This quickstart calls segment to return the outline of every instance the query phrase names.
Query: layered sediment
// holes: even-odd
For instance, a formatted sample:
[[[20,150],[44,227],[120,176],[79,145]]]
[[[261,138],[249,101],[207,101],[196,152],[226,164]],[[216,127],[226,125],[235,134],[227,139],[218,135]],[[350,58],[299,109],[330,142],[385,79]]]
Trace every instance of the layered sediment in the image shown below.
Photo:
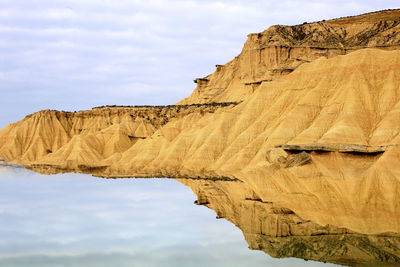
[[[11,124],[1,130],[0,141],[0,159],[17,162],[25,165],[46,158],[57,158],[70,164],[65,167],[81,165],[94,165],[102,160],[123,152],[129,148],[139,140],[150,138],[156,131],[171,121],[189,116],[202,116],[208,113],[213,113],[220,108],[236,106],[236,102],[214,103],[183,105],[159,106],[110,106],[96,107],[88,111],[70,112],[51,110],[45,110],[29,115],[18,123]]]
[[[388,10],[359,16],[293,26],[274,26],[261,33],[250,35],[240,55],[226,65],[218,66],[215,74],[196,80],[198,86],[190,97],[183,100],[177,105],[162,107],[101,107],[79,112],[40,111],[0,130],[0,160],[18,163],[42,173],[69,171],[82,172],[104,177],[184,177],[214,180],[240,181],[244,186],[242,198],[252,200],[275,216],[263,217],[262,232],[272,237],[295,238],[300,232],[314,240],[314,233],[327,236],[342,234],[377,234],[394,235],[400,232],[400,127],[400,34],[400,10]],[[279,223],[286,226],[272,228],[277,213]],[[308,221],[312,221],[305,228],[300,228]]]
[[[216,71],[206,77],[195,79],[197,87],[190,96],[182,100],[178,104],[217,102],[234,101],[242,101],[253,93],[261,83],[271,81],[287,75],[303,64],[311,62],[321,57],[330,58],[340,55],[345,55],[359,49],[370,48],[377,48],[387,50],[400,49],[400,10],[389,10],[382,12],[376,12],[358,16],[302,24],[293,26],[275,25],[260,33],[249,34],[246,42],[240,54],[233,60],[223,65],[216,65]]]
[[[283,207],[276,203],[263,201],[247,184],[236,181],[217,181],[185,179],[177,179],[183,184],[190,187],[197,196],[196,204],[206,206],[216,212],[217,218],[224,218],[237,226],[242,231],[250,249],[261,250],[276,258],[295,257],[310,260],[327,262],[351,266],[398,266],[400,262],[400,235],[362,235],[345,228],[340,228],[330,225],[319,225],[309,220],[305,220],[296,215],[292,210]]]

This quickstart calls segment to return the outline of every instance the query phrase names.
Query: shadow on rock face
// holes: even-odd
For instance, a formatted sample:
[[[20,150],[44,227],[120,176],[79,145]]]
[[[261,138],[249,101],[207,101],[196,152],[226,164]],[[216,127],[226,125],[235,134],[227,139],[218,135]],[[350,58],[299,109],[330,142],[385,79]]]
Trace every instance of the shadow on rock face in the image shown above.
[[[273,257],[280,258],[295,257],[310,260],[353,266],[400,266],[400,235],[396,233],[388,233],[380,235],[367,235],[331,225],[320,225],[308,220],[301,219],[294,211],[271,202],[263,202],[259,196],[244,183],[229,181],[217,181],[176,179],[180,182],[190,187],[199,199],[195,204],[207,206],[215,211],[218,218],[224,218],[231,222],[241,229],[250,249],[261,250]]]

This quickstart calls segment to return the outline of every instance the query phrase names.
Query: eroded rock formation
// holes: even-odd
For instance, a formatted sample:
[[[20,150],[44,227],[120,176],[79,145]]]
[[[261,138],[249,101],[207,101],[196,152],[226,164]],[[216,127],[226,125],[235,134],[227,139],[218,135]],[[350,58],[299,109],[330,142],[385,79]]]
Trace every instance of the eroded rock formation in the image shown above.
[[[196,79],[197,87],[189,97],[179,102],[180,104],[235,101],[245,100],[261,83],[271,81],[287,75],[303,64],[313,61],[321,57],[330,58],[340,55],[344,55],[363,48],[376,48],[390,50],[400,48],[400,10],[389,10],[389,11],[370,13],[364,15],[292,26],[275,25],[260,33],[249,34],[246,42],[241,52],[236,58],[224,65],[217,65],[214,73],[203,78]]]
[[[261,203],[271,202],[293,212],[292,217],[311,221],[323,229],[342,229],[361,234],[400,233],[400,227],[400,127],[400,37],[399,33],[400,9],[335,20],[292,26],[274,26],[262,33],[250,35],[241,54],[226,65],[217,67],[217,71],[210,76],[197,80],[198,87],[189,98],[183,100],[180,104],[197,103],[189,105],[177,105],[166,107],[105,107],[79,112],[40,111],[0,131],[0,159],[22,164],[43,174],[64,171],[84,172],[104,177],[181,177],[239,180],[249,187]]]
[[[197,179],[177,179],[183,184],[189,186],[198,197],[196,204],[206,206],[215,211],[218,218],[224,218],[236,225],[242,232],[251,249],[263,251],[276,258],[293,257],[353,266],[398,266],[400,262],[400,235],[363,235],[344,228],[340,228],[330,225],[323,226],[309,220],[302,219],[291,210],[272,202],[265,202],[245,183],[237,181],[213,181]]]
[[[9,125],[1,131],[0,140],[1,158],[25,164],[46,158],[57,158],[68,163],[65,167],[73,168],[79,165],[94,165],[107,158],[122,153],[139,140],[150,138],[158,130],[171,121],[192,116],[200,117],[208,113],[213,113],[220,108],[231,107],[238,103],[220,103],[162,106],[135,106],[131,107],[121,106],[112,106],[96,107],[89,111],[69,112],[50,110],[43,110],[28,116],[18,123]],[[164,136],[168,139],[173,135],[173,131],[165,132]]]

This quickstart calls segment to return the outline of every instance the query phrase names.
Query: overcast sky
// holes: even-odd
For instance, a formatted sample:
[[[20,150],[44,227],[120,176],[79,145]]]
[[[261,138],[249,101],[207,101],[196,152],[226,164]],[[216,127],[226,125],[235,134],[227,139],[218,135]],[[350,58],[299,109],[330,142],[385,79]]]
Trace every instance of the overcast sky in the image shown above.
[[[0,129],[10,122],[21,119],[27,114],[42,109],[79,110],[107,104],[133,105],[146,104],[172,104],[189,95],[195,87],[192,79],[213,73],[216,64],[224,64],[239,54],[248,33],[261,31],[274,24],[294,24],[351,15],[383,9],[399,7],[398,0],[354,0],[317,0],[272,0],[268,1],[250,0],[223,0],[219,1],[201,0],[186,1],[176,0],[0,0]]]

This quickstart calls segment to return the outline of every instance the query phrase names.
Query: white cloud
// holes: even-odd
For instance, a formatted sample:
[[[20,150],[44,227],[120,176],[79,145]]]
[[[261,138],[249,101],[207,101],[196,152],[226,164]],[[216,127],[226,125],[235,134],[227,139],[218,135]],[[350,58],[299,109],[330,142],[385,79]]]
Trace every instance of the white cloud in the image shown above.
[[[397,7],[397,1],[346,1],[342,0],[312,1],[275,0],[267,1],[255,0],[251,1],[239,0],[232,1],[192,0],[188,1],[180,0],[100,0],[43,0],[39,1],[23,0],[0,0],[1,7],[0,14],[0,73],[3,73],[0,91],[3,97],[0,101],[0,105],[8,109],[8,114],[0,114],[0,128],[6,123],[13,121],[21,114],[31,112],[38,108],[59,108],[74,110],[101,104],[171,104],[190,94],[194,87],[193,78],[207,75],[214,70],[214,64],[224,64],[239,53],[248,33],[262,31],[272,24],[292,24],[350,15],[380,9]],[[127,90],[135,98],[126,99]],[[94,91],[100,92],[104,95],[91,96]],[[38,97],[30,97],[36,92]]]
[[[53,19],[61,20],[66,19],[75,19],[79,16],[77,12],[70,8],[54,8],[45,11],[45,14],[48,18]]]

